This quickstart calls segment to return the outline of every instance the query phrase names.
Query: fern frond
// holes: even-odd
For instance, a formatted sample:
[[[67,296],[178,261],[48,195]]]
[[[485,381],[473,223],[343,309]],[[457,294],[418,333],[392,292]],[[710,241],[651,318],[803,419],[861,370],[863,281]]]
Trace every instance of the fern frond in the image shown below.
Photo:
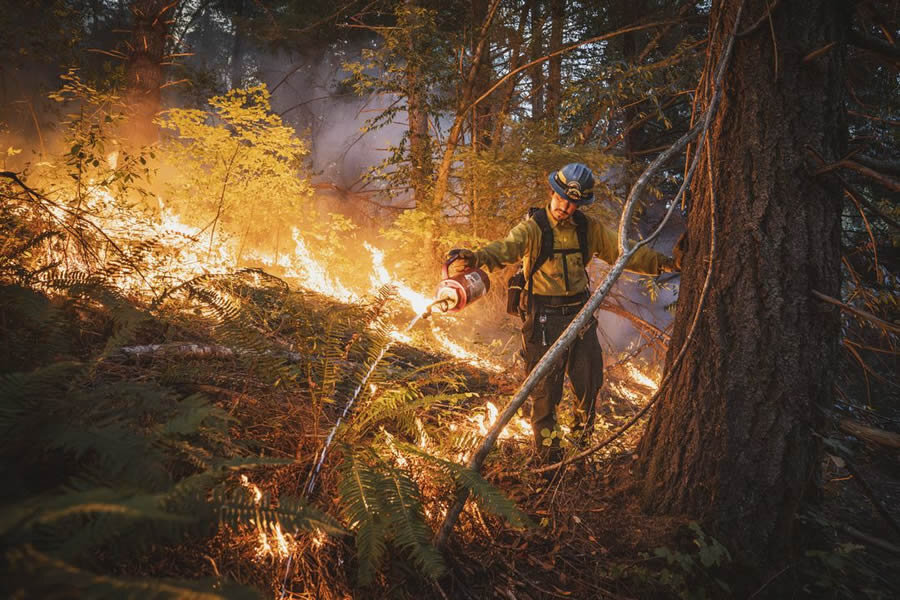
[[[514,527],[521,528],[532,527],[534,524],[526,514],[519,510],[515,503],[504,495],[499,489],[487,481],[477,472],[467,467],[432,455],[411,444],[396,442],[397,447],[405,452],[419,457],[434,465],[444,472],[451,476],[458,485],[470,491],[477,500],[480,506],[490,513],[505,519]]]
[[[410,435],[418,434],[414,419],[419,412],[437,406],[444,406],[453,405],[472,396],[470,392],[427,395],[423,395],[416,385],[396,385],[392,388],[384,390],[371,400],[357,418],[354,427],[361,434],[382,423],[389,421],[398,429]]]
[[[154,579],[127,579],[105,576],[81,569],[69,563],[26,546],[7,551],[4,562],[10,567],[8,573],[15,574],[0,584],[0,588],[9,592],[9,597],[73,597],[103,600],[116,600],[125,597],[137,600],[158,600],[167,598],[182,600],[255,600],[262,597],[255,590],[232,584],[225,585],[216,580],[185,581]]]
[[[55,230],[46,230],[31,238],[24,243],[0,255],[0,270],[6,270],[32,250],[44,242],[62,236],[62,232]]]
[[[392,536],[392,541],[408,552],[419,570],[424,574],[433,578],[440,577],[446,570],[441,554],[430,542],[432,532],[425,522],[424,511],[421,499],[421,494],[415,482],[399,469],[389,469],[386,475],[389,485],[379,489],[385,514]]]
[[[32,417],[48,400],[64,396],[73,378],[85,370],[83,363],[71,362],[59,362],[28,373],[15,373],[0,375],[0,435],[0,448],[8,438],[7,433],[15,429],[22,419]]]
[[[227,490],[221,487],[214,491],[212,502],[218,510],[221,522],[235,528],[248,527],[260,527],[267,530],[274,530],[277,525],[285,532],[305,531],[310,532],[323,531],[332,535],[341,535],[347,532],[331,517],[300,499],[286,498],[276,507],[270,506],[268,497],[264,496],[258,500],[254,492],[243,487]]]
[[[366,585],[372,581],[386,551],[385,524],[381,513],[378,489],[383,485],[383,478],[377,470],[371,468],[350,452],[345,452],[345,459],[340,469],[341,478],[339,484],[338,491],[342,501],[342,509],[350,528],[356,531],[356,541],[358,563],[358,578],[361,584]]]
[[[184,398],[178,403],[176,413],[165,423],[159,429],[160,436],[167,437],[177,435],[187,435],[196,433],[204,422],[211,419],[226,421],[230,418],[226,412],[210,403],[200,394],[195,394]]]
[[[0,535],[7,536],[25,535],[28,531],[38,527],[55,525],[66,520],[84,518],[88,519],[103,515],[109,515],[132,520],[155,520],[186,521],[187,517],[168,512],[161,507],[163,496],[156,494],[142,494],[108,488],[96,488],[83,491],[72,491],[48,497],[41,497],[18,503],[3,512],[0,522]]]

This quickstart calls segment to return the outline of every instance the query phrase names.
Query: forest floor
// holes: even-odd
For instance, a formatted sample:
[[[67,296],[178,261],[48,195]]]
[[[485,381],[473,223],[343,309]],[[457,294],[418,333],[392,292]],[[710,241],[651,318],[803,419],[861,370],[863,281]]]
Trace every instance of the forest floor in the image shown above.
[[[72,563],[98,569],[75,583],[69,564],[33,561],[28,567],[38,573],[57,566],[58,580],[32,578],[22,569],[20,587],[106,586],[108,576],[213,582],[216,591],[232,581],[262,591],[264,597],[325,600],[350,598],[537,599],[564,598],[900,598],[900,461],[895,450],[879,449],[835,429],[824,432],[826,445],[821,499],[798,516],[795,553],[761,574],[739,566],[726,551],[731,540],[716,540],[689,517],[648,515],[641,510],[631,469],[644,423],[640,422],[585,461],[571,464],[548,480],[538,472],[532,437],[518,414],[484,465],[483,477],[516,504],[532,525],[516,528],[496,514],[515,514],[498,503],[468,503],[443,554],[444,575],[423,577],[421,553],[434,549],[414,540],[421,559],[390,535],[395,522],[373,519],[390,548],[376,561],[372,583],[359,585],[359,522],[348,516],[345,465],[360,456],[371,458],[370,474],[417,488],[398,496],[421,504],[423,544],[440,525],[456,489],[446,470],[464,462],[484,432],[520,384],[522,366],[491,369],[436,351],[439,327],[419,325],[425,344],[393,343],[379,315],[389,303],[389,293],[364,305],[345,305],[251,269],[181,283],[153,304],[130,299],[110,287],[115,277],[70,276],[39,289],[19,283],[0,285],[0,330],[11,343],[0,348],[7,397],[3,415],[11,438],[2,465],[22,490],[21,515],[32,515],[41,502],[82,502],[69,483],[98,486],[97,497],[108,498],[117,474],[92,460],[101,455],[116,464],[122,449],[143,435],[149,441],[131,452],[160,451],[157,467],[175,487],[201,470],[237,491],[253,490],[257,500],[222,501],[207,487],[199,499],[207,508],[221,511],[175,541],[144,543],[114,530],[114,520],[80,518],[65,521],[70,530],[48,537],[40,523],[21,534],[23,554],[42,543],[51,551],[70,537],[93,544]],[[621,360],[607,367],[593,439],[606,439],[645,405],[656,384]],[[329,535],[299,518],[298,530],[281,532],[276,515],[280,498],[297,498],[333,519],[341,533]],[[346,417],[311,494],[312,470],[352,388],[368,394]],[[854,408],[853,417],[888,430],[898,430],[900,414]],[[153,488],[142,472],[118,481],[128,499],[145,479],[153,498],[176,498],[170,487]],[[571,423],[571,392],[567,390],[559,414],[561,424]],[[117,469],[125,474],[142,457],[128,454]],[[136,548],[117,552],[107,540],[132,541]],[[33,373],[39,386],[23,391],[17,388]],[[407,313],[389,326],[398,333],[411,317]],[[225,519],[236,503],[241,519]],[[211,414],[218,426],[200,430]],[[499,355],[510,343],[486,349]],[[73,365],[80,369],[72,381],[66,374]],[[433,469],[435,456],[445,470]]]
[[[156,548],[151,559],[122,567],[129,574],[192,578],[224,576],[269,592],[276,598],[451,598],[455,599],[644,598],[900,598],[900,535],[876,509],[872,499],[885,505],[895,521],[900,518],[900,458],[837,432],[831,432],[854,451],[856,476],[829,456],[823,464],[823,496],[817,505],[804,509],[797,524],[799,543],[794,556],[763,574],[737,567],[724,548],[730,540],[714,540],[689,518],[647,515],[640,507],[631,470],[643,424],[642,420],[602,451],[555,474],[551,482],[531,470],[537,463],[530,439],[519,436],[502,442],[488,461],[484,476],[513,500],[534,522],[532,529],[515,529],[469,502],[445,553],[449,572],[440,580],[425,580],[397,553],[389,557],[375,583],[362,589],[354,584],[355,552],[351,541],[334,538],[299,543],[289,558],[260,552],[257,532],[221,529],[210,538],[195,539],[177,547]],[[205,388],[234,418],[233,437],[261,439],[272,456],[310,456],[310,441],[324,436],[310,433],[309,412],[298,407],[293,419],[279,419],[277,428],[266,422],[292,402],[283,392],[260,385],[246,385],[241,393]],[[653,390],[636,383],[620,368],[610,371],[599,403],[595,441],[616,430],[641,407]],[[411,365],[445,364],[444,369],[465,373],[469,390],[503,405],[521,382],[515,373],[493,373],[405,346],[395,350],[396,359]],[[279,469],[259,484],[272,494],[301,493],[309,465]],[[321,487],[313,499],[326,510],[338,502],[332,477],[324,471]],[[560,420],[565,423],[572,396],[567,389]],[[633,401],[611,393],[630,386]],[[431,490],[431,494],[449,500],[452,489]],[[436,530],[442,519],[429,517],[429,524]]]

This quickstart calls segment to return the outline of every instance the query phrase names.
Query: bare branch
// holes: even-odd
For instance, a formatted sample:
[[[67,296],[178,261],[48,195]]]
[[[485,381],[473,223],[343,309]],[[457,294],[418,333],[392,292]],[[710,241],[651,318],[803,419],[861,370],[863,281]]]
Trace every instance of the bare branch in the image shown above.
[[[872,52],[890,60],[894,64],[900,63],[900,48],[897,47],[877,38],[862,33],[852,29],[850,29],[848,36],[849,43],[859,48]]]
[[[853,419],[847,418],[841,418],[838,424],[841,430],[862,440],[885,447],[896,449],[900,449],[900,434],[869,426]]]
[[[469,110],[489,96],[507,80],[521,72],[541,63],[545,62],[558,55],[564,54],[586,45],[606,40],[626,33],[677,23],[680,19],[672,20],[659,21],[641,25],[636,25],[624,28],[572,44],[542,57],[531,61],[512,70],[501,78],[490,88],[468,106],[466,110]]]
[[[853,170],[874,180],[878,183],[892,191],[900,192],[900,182],[861,164],[852,160],[844,159],[839,161],[825,166],[820,169],[814,175],[820,175],[841,168],[845,168]]]
[[[872,203],[862,194],[842,178],[835,174],[834,176],[844,189],[847,194],[854,200],[865,206],[869,210],[883,220],[883,221],[896,229],[900,230],[900,223],[885,213]],[[818,161],[821,165],[825,165],[825,161],[817,152],[810,148],[806,148]]]
[[[900,334],[900,326],[883,320],[869,312],[852,306],[832,297],[815,290],[810,290],[813,295],[823,301],[837,306],[847,312],[854,314],[859,317],[872,323],[884,330]]]
[[[882,517],[891,527],[897,534],[900,534],[900,525],[893,517],[884,505],[875,495],[873,491],[866,481],[861,475],[858,469],[848,460],[844,458],[845,467],[852,474],[854,479]]]
[[[762,24],[771,19],[771,15],[778,6],[781,0],[776,0],[770,5],[767,3],[766,11],[751,25],[746,29],[737,34],[737,38],[742,38],[751,34],[760,28]]]
[[[859,154],[854,157],[855,161],[864,166],[883,174],[898,176],[900,176],[900,161],[887,161]]]

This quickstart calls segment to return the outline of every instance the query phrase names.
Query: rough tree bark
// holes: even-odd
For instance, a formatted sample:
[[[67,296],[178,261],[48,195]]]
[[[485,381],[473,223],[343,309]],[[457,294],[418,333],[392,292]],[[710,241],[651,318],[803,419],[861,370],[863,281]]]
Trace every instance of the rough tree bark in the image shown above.
[[[840,3],[818,0],[812,3],[783,2],[771,16],[771,24],[737,40],[710,142],[712,186],[704,164],[697,176],[688,224],[687,248],[675,326],[667,360],[670,364],[685,341],[710,260],[714,260],[712,283],[693,340],[660,400],[640,444],[637,471],[641,477],[642,506],[652,512],[687,514],[700,519],[709,532],[731,547],[740,560],[762,564],[788,550],[796,510],[816,478],[821,450],[815,434],[821,418],[818,407],[830,403],[840,335],[838,311],[815,298],[812,289],[838,296],[840,279],[840,188],[814,176],[807,146],[835,160],[844,154],[846,132],[842,80],[847,19]],[[716,64],[727,32],[731,31],[741,0],[718,0],[711,10],[710,64]],[[751,23],[767,11],[765,0],[746,0],[743,23]],[[716,256],[710,257],[710,200],[716,200]],[[804,64],[805,55],[836,41],[829,51]]]
[[[483,102],[478,104],[473,108],[471,117],[472,123],[472,145],[477,149],[482,149],[490,147],[494,126],[495,111],[492,102]],[[472,92],[474,97],[480,97],[490,86],[492,82],[491,53],[491,45],[487,44],[484,49],[482,58],[476,74]],[[473,31],[470,44],[470,51],[473,56],[478,52],[478,45],[481,41],[479,34],[480,26],[485,20],[490,6],[489,0],[471,0]]]
[[[555,54],[550,58],[548,67],[546,110],[546,126],[556,135],[559,129],[559,122],[562,88],[562,54]],[[550,15],[551,23],[549,43],[549,50],[551,54],[560,50],[563,44],[563,32],[566,16],[564,0],[550,0]]]
[[[135,144],[147,144],[156,141],[159,132],[152,121],[160,109],[161,97],[161,88],[163,84],[163,60],[170,21],[169,20],[179,0],[136,0],[130,5],[133,16],[133,28],[128,50],[126,102],[131,112],[128,134],[129,139]]]
[[[416,0],[407,0],[406,6],[409,11],[408,51],[410,59],[406,68],[407,104],[409,131],[410,178],[415,206],[420,207],[426,206],[429,200],[429,187],[433,170],[431,140],[428,130],[427,90],[420,69],[419,61],[412,59],[417,56],[420,32],[418,6]]]
[[[531,82],[530,97],[532,108],[532,119],[537,122],[542,121],[544,114],[544,92],[543,63],[538,63],[529,69],[529,73]],[[537,0],[529,0],[531,29],[530,56],[533,61],[543,56],[543,32],[544,20],[541,9],[541,3]]]
[[[238,89],[242,88],[244,64],[244,22],[245,4],[244,0],[236,0],[234,4],[233,13],[231,21],[233,34],[230,67],[230,84],[232,89]]]

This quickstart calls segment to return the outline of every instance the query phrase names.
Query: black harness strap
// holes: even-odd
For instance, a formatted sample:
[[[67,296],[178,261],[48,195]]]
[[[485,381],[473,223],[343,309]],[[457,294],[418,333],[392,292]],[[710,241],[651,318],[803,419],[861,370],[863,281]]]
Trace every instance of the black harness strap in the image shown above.
[[[533,294],[533,276],[542,265],[554,254],[561,254],[563,258],[563,271],[566,289],[569,290],[569,281],[567,261],[565,257],[570,254],[580,252],[583,260],[583,265],[585,269],[589,261],[587,238],[588,219],[581,211],[577,210],[573,213],[572,218],[575,225],[579,245],[579,249],[554,249],[554,240],[553,231],[546,210],[542,208],[529,208],[529,217],[535,220],[541,231],[541,248],[538,256],[534,261],[527,276],[529,296]]]

